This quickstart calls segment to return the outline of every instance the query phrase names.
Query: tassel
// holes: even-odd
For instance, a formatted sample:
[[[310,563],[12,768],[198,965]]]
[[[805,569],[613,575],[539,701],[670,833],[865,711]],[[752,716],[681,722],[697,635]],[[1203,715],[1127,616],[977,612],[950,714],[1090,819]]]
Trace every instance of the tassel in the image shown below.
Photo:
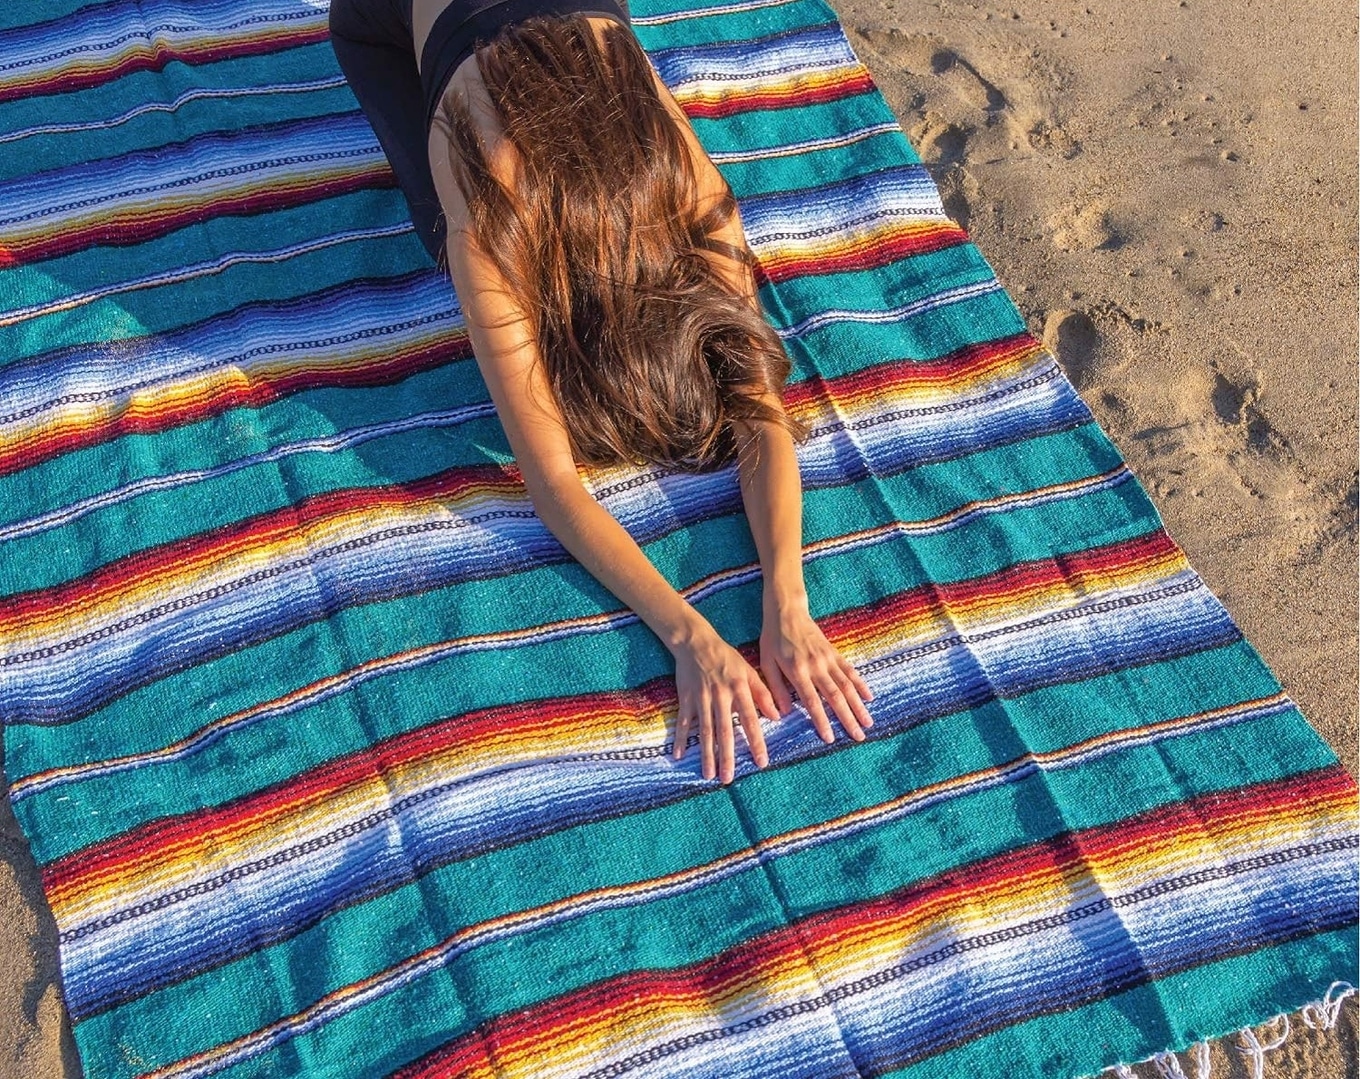
[[[1210,1046],[1207,1039],[1194,1044],[1193,1051],[1195,1055],[1196,1079],[1210,1079],[1211,1064],[1210,1055]]]
[[[1189,1079],[1185,1075],[1175,1054],[1171,1052],[1164,1052],[1153,1055],[1152,1061],[1159,1074],[1164,1079]]]
[[[1312,1029],[1331,1030],[1338,1020],[1342,1005],[1346,998],[1358,992],[1357,987],[1343,981],[1336,981],[1331,984],[1321,1001],[1313,1002],[1303,1006],[1301,1013],[1304,1023]],[[1339,987],[1343,990],[1333,999],[1331,993]],[[1313,1016],[1317,1017],[1316,1023]]]
[[[1278,1048],[1287,1039],[1290,1028],[1288,1015],[1283,1013],[1269,1022],[1273,1023],[1280,1019],[1284,1020],[1284,1033],[1273,1042],[1267,1045],[1262,1045],[1252,1028],[1243,1028],[1239,1033],[1239,1051],[1244,1058],[1252,1063],[1252,1079],[1264,1079],[1264,1060],[1266,1052]]]

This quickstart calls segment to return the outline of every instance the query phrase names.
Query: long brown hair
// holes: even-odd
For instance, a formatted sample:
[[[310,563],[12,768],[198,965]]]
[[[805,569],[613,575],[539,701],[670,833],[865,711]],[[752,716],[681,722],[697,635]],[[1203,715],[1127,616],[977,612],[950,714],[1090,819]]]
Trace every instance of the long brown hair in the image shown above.
[[[699,472],[721,467],[736,455],[731,419],[781,422],[797,441],[807,436],[807,426],[755,397],[766,388],[780,395],[792,367],[778,336],[757,310],[719,274],[701,250],[736,250],[709,237],[737,208],[730,196],[699,218],[695,168],[681,133],[657,91],[649,62],[630,29],[611,22],[600,41],[583,15],[534,17],[506,26],[474,56],[503,133],[518,154],[515,190],[493,177],[466,103],[449,94],[436,121],[450,136],[450,164],[469,209],[471,234],[496,265],[531,324],[547,380],[563,415],[575,459],[582,464],[653,463]]]

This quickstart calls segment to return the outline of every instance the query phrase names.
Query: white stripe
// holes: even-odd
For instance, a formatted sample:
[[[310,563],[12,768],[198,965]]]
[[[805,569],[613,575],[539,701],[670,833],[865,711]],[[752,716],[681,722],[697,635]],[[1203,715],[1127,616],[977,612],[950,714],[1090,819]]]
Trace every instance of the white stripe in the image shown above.
[[[889,121],[835,136],[747,151],[722,151],[712,152],[708,155],[715,163],[733,163],[780,157],[846,146],[879,134],[902,131],[897,121]]]
[[[741,0],[739,2],[648,16],[634,16],[630,18],[631,25],[651,26],[715,15],[754,10],[797,2],[799,0]]]
[[[959,286],[897,307],[881,310],[857,311],[842,309],[832,309],[812,315],[791,327],[777,330],[778,335],[783,339],[793,338],[838,322],[887,323],[902,321],[929,310],[1002,290],[998,281],[993,277],[991,280]]]

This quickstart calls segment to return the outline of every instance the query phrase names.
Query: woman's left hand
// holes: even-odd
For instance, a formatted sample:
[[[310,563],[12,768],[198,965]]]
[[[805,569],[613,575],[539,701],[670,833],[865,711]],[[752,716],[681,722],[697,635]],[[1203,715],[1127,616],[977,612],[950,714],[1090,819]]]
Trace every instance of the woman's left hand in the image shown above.
[[[821,698],[825,697],[846,733],[855,741],[863,741],[873,721],[863,703],[873,697],[872,691],[856,670],[827,639],[805,607],[766,608],[759,645],[761,670],[782,716],[793,708],[790,684],[811,717],[814,728],[825,743],[834,742],[834,734]]]

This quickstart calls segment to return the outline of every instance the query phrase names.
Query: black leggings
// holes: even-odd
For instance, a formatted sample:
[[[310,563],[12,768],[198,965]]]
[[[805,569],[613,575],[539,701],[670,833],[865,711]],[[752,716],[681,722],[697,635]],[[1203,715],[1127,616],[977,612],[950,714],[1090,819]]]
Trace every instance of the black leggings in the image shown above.
[[[331,43],[342,71],[381,144],[407,202],[417,236],[438,265],[444,265],[446,230],[428,159],[428,133],[425,125],[426,97],[416,62],[410,27],[410,0],[385,0],[381,3],[364,3],[359,0],[332,0],[329,17]]]
[[[416,62],[411,26],[411,0],[332,0],[329,15],[330,40],[342,71],[381,144],[407,202],[417,236],[438,266],[446,266],[446,226],[428,161],[428,131],[442,91],[457,64],[471,54],[477,42],[491,38],[502,25],[534,15],[579,12],[610,15],[630,22],[627,0],[452,0],[438,15],[423,46],[420,66]]]

